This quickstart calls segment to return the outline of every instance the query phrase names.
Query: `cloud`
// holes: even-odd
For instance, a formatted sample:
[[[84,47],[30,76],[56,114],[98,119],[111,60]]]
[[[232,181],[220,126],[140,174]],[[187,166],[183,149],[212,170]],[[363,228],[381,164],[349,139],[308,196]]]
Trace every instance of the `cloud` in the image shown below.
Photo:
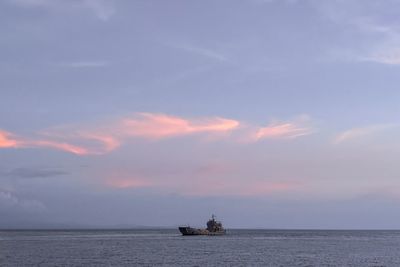
[[[75,68],[95,68],[104,67],[108,65],[109,63],[106,61],[77,61],[73,62],[65,62],[60,64],[61,66]]]
[[[169,137],[199,134],[207,134],[226,133],[231,131],[239,126],[239,121],[217,117],[210,118],[188,119],[164,114],[146,113],[138,113],[134,115],[118,119],[106,125],[98,126],[78,126],[57,128],[44,131],[37,137],[18,137],[6,131],[0,131],[0,148],[50,148],[60,150],[78,155],[103,154],[113,151],[120,146],[122,142],[133,138],[156,139],[171,138]]]
[[[8,0],[8,2],[18,5],[18,6],[27,7],[43,6],[48,4],[51,3],[47,0]]]
[[[174,180],[168,179],[168,181],[154,180],[148,177],[147,179],[134,177],[128,178],[123,176],[105,179],[103,185],[110,188],[121,189],[132,189],[147,188],[155,192],[162,192],[167,193],[178,192],[183,195],[192,196],[243,196],[247,197],[279,194],[298,191],[302,189],[302,184],[297,182],[279,181],[254,181],[249,180],[241,181],[236,181],[219,178],[212,178],[210,184],[206,176],[201,179],[194,179],[189,182],[182,183],[180,179]]]
[[[94,152],[91,153],[97,154],[101,154],[105,152],[109,152],[114,150],[120,146],[120,141],[115,137],[109,134],[93,133],[88,132],[88,133],[82,132],[79,136],[82,138],[89,140],[93,140],[98,142],[101,143],[102,147],[100,151]]]
[[[218,175],[222,175],[228,172],[234,171],[233,170],[233,166],[230,165],[230,164],[218,162],[219,163],[215,162],[213,163],[209,163],[201,166],[191,171],[193,174],[201,176]]]
[[[249,141],[258,141],[264,139],[292,139],[312,134],[315,131],[308,125],[310,120],[308,116],[304,115],[298,117],[291,121],[281,122],[278,121],[270,123],[270,124],[264,127],[260,127],[252,131],[249,135]]]
[[[90,9],[98,18],[104,21],[106,21],[115,14],[115,9],[113,4],[111,3],[114,1],[106,0],[83,0],[83,5]]]
[[[21,147],[42,147],[55,149],[64,151],[79,155],[84,155],[91,154],[91,152],[87,149],[83,147],[78,146],[62,142],[60,142],[44,140],[31,141],[27,140],[28,141],[22,141],[21,143]]]
[[[291,4],[295,4],[299,2],[299,0],[252,0],[253,3],[258,4],[266,4],[277,3],[281,4],[281,3],[289,5]]]
[[[255,139],[258,140],[266,138],[296,138],[302,136],[311,134],[313,132],[311,129],[304,127],[297,126],[296,124],[290,123],[285,123],[281,124],[272,124],[266,127],[263,127],[258,130],[255,135]]]
[[[159,140],[184,136],[206,136],[208,140],[218,140],[222,138],[233,141],[238,141],[235,139],[244,139],[253,142],[268,138],[273,139],[281,138],[292,139],[311,134],[314,130],[308,126],[309,117],[305,116],[301,116],[294,120],[286,122],[274,122],[265,127],[260,127],[250,126],[237,120],[218,117],[187,118],[158,113],[136,113],[132,115],[119,118],[109,121],[105,121],[95,124],[62,126],[48,129],[30,137],[20,137],[5,131],[0,131],[0,148],[48,148],[60,150],[78,155],[100,155],[108,153],[115,150],[123,144],[132,140],[144,139],[151,140]],[[235,135],[230,133],[232,133],[236,131]]]
[[[228,61],[228,58],[224,55],[216,51],[197,46],[191,44],[183,43],[168,43],[169,46],[188,52],[196,54],[205,57],[219,61]]]
[[[17,168],[7,172],[4,172],[4,175],[13,178],[24,178],[22,179],[29,178],[44,178],[58,176],[62,175],[66,175],[69,173],[64,171],[55,169],[41,168]]]
[[[97,18],[101,20],[106,21],[114,15],[116,11],[113,4],[114,1],[108,0],[78,0],[74,1],[52,0],[6,0],[9,2],[17,6],[25,8],[43,8],[51,11],[64,12],[71,11],[75,9],[83,10],[86,9],[91,11]]]
[[[153,185],[154,184],[150,182],[142,179],[134,178],[110,178],[112,179],[108,179],[105,181],[105,185],[109,187],[121,189],[131,188],[135,188],[148,187]]]
[[[176,185],[178,191],[183,193],[184,195],[195,196],[237,196],[250,197],[272,195],[286,193],[290,192],[294,192],[302,189],[302,184],[297,182],[279,181],[247,181],[249,180],[241,181],[227,181],[215,179],[215,180],[211,187],[210,185],[203,182],[200,184],[196,184],[196,186],[182,186]]]
[[[0,209],[9,209],[16,210],[14,209],[30,212],[40,212],[46,210],[46,209],[45,205],[41,202],[37,200],[25,199],[19,197],[13,193],[9,191],[0,190]]]
[[[84,155],[90,153],[85,148],[70,144],[63,142],[58,142],[50,140],[39,140],[17,137],[10,133],[5,131],[0,130],[0,148],[35,148],[39,147],[50,148],[64,151],[79,155]]]
[[[224,133],[228,133],[239,127],[239,122],[235,120],[217,117],[191,119],[163,114],[155,113],[136,113],[131,116],[122,117],[111,121],[100,123],[97,125],[87,125],[64,127],[52,129],[42,132],[47,138],[67,141],[73,141],[80,144],[84,150],[82,154],[95,154],[99,155],[111,152],[132,139],[146,139],[157,140],[175,137],[200,134],[215,135]]]
[[[303,184],[297,181],[279,180],[271,181],[249,177],[246,179],[237,179],[234,168],[227,168],[220,165],[220,164],[206,166],[206,169],[200,168],[195,168],[191,170],[183,170],[170,176],[160,175],[145,175],[123,170],[113,171],[110,173],[102,172],[99,176],[104,186],[117,189],[131,189],[146,188],[154,192],[165,193],[177,193],[190,196],[256,196],[277,194],[289,192],[294,192],[302,189]],[[190,173],[190,179],[188,179],[186,173]]]
[[[11,133],[4,131],[0,130],[0,148],[14,148],[18,146],[18,141],[14,139]]]
[[[363,55],[358,56],[358,61],[366,61],[390,65],[396,65],[400,64],[400,36],[399,25],[390,25],[379,23],[371,19],[367,20],[358,20],[357,26],[364,31],[370,34],[372,34],[378,37],[375,42],[371,48],[367,49],[367,52]]]
[[[133,118],[127,118],[122,120],[122,131],[124,135],[155,139],[166,138],[175,136],[188,135],[200,133],[216,133],[232,131],[240,125],[239,121],[217,117],[212,118],[192,119],[187,119],[163,114],[145,113],[139,113]]]
[[[397,10],[400,6],[398,1],[387,1],[384,6],[374,1],[312,1],[313,6],[319,11],[324,19],[328,19],[338,25],[346,27],[346,31],[353,30],[353,35],[348,48],[343,49],[342,45],[333,55],[342,59],[363,62],[370,62],[389,65],[400,65],[400,21],[393,18],[392,10]]]
[[[333,142],[334,144],[338,144],[349,141],[355,139],[359,139],[366,136],[372,135],[390,128],[396,126],[392,124],[380,124],[378,125],[372,125],[364,127],[357,128],[353,128],[345,131],[339,134],[335,137]]]
[[[399,65],[400,63],[400,49],[396,47],[380,47],[379,49],[370,53],[369,55],[360,57],[359,60],[362,61],[366,61],[384,64],[393,65]],[[400,44],[400,39],[399,41],[399,46]]]

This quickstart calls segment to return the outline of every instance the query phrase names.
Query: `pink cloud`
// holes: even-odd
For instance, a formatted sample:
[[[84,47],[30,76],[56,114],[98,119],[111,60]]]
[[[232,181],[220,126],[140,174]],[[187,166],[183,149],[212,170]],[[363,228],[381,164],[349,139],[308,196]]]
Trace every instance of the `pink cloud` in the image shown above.
[[[301,185],[297,182],[291,182],[253,181],[248,180],[242,181],[228,181],[221,179],[216,179],[211,183],[213,185],[211,187],[210,184],[203,181],[189,187],[181,187],[180,185],[176,185],[179,191],[186,195],[201,196],[257,196],[279,194],[283,193],[294,192],[301,189]]]
[[[310,134],[312,131],[308,128],[300,127],[292,123],[283,123],[285,124],[280,124],[270,125],[266,127],[261,128],[257,131],[255,135],[255,139],[258,140],[265,138],[294,138]]]
[[[17,138],[10,133],[4,131],[0,131],[0,148],[31,148],[44,147],[51,148],[68,152],[79,155],[83,155],[88,154],[88,151],[84,148],[66,143],[57,142],[53,141],[41,140],[34,140],[24,139],[19,137]]]
[[[239,123],[238,121],[222,118],[187,119],[163,114],[143,113],[139,113],[134,116],[120,119],[110,123],[103,128],[99,127],[92,127],[84,126],[57,128],[42,133],[42,137],[38,139],[32,138],[21,138],[17,139],[10,133],[3,131],[0,132],[0,148],[13,147],[13,148],[44,147],[56,149],[79,155],[98,154],[104,154],[112,151],[119,147],[123,141],[133,138],[141,138],[160,139],[175,136],[189,135],[199,133],[215,133],[228,132],[238,127]],[[72,142],[82,144],[80,145],[70,144]]]
[[[129,188],[135,188],[152,186],[154,184],[149,181],[143,179],[135,178],[123,178],[119,177],[117,178],[116,177],[112,178],[106,179],[104,184],[109,187],[122,189]]]
[[[2,131],[0,129],[0,148],[13,148],[18,147],[18,141],[14,139],[12,134],[8,132]]]
[[[156,139],[162,139],[177,136],[191,135],[199,133],[208,134],[212,134],[228,132],[239,126],[239,121],[216,117],[214,118],[192,119],[187,119],[179,117],[162,114],[146,113],[138,113],[132,116],[121,118],[107,123],[94,126],[72,127],[55,128],[47,131],[43,134],[48,138],[55,138],[58,140],[72,140],[78,143],[83,143],[86,150],[86,154],[103,154],[108,153],[118,148],[123,143],[135,138]]]
[[[270,123],[266,126],[260,127],[243,123],[242,126],[238,132],[236,140],[243,143],[253,142],[257,142],[264,139],[293,139],[312,134],[316,130],[310,125],[311,120],[308,115],[303,114],[295,117],[291,120],[287,121],[281,121],[275,120]]]
[[[309,127],[303,126],[305,120],[304,116],[294,122],[275,123],[268,126],[254,129],[256,127],[248,126],[236,120],[218,117],[198,118],[186,118],[156,113],[137,113],[132,116],[125,117],[104,123],[99,123],[95,125],[80,125],[59,127],[50,129],[34,137],[22,138],[17,138],[12,134],[4,131],[0,131],[0,148],[13,147],[13,148],[22,147],[45,147],[60,150],[78,155],[100,155],[108,153],[116,149],[126,142],[132,139],[142,138],[147,139],[162,139],[181,136],[196,135],[202,134],[207,136],[210,141],[230,133],[239,129],[239,139],[249,140],[253,142],[266,138],[295,138],[310,134],[312,131]]]
[[[109,134],[105,133],[79,133],[79,138],[87,140],[91,140],[100,143],[100,148],[91,148],[90,151],[93,154],[102,154],[113,151],[121,145],[121,142],[115,137]]]
[[[89,151],[85,148],[73,145],[66,143],[51,141],[43,140],[40,140],[36,141],[25,141],[21,142],[21,146],[19,147],[45,147],[63,151],[71,153],[78,155],[86,155],[90,154],[90,151]]]
[[[129,167],[122,167],[100,170],[92,176],[97,177],[95,182],[107,187],[123,189],[147,187],[154,192],[169,194],[176,193],[184,195],[195,196],[262,196],[294,193],[305,190],[304,183],[298,180],[288,179],[276,179],[272,180],[251,176],[244,179],[242,175],[238,174],[243,168],[235,164],[231,164],[218,162],[210,163],[197,167],[191,167],[183,166],[179,171],[172,174],[167,172],[149,172],[143,169],[133,169]],[[157,169],[157,166],[152,167]]]
[[[192,120],[182,118],[163,114],[144,113],[140,113],[133,118],[126,118],[122,120],[122,132],[128,136],[134,136],[157,139],[170,137],[174,136],[195,134],[198,133],[214,133],[231,131],[238,127],[240,123],[238,121],[219,117],[202,119]]]
[[[292,193],[302,189],[302,184],[296,181],[264,181],[248,179],[244,180],[232,179],[226,176],[207,176],[205,173],[200,176],[194,176],[190,181],[186,180],[185,175],[178,175],[173,177],[169,177],[168,180],[151,177],[144,178],[135,174],[119,172],[112,174],[99,174],[106,177],[103,181],[103,185],[113,188],[122,189],[150,187],[156,191],[167,193],[173,192],[191,196],[246,196],[246,197]]]

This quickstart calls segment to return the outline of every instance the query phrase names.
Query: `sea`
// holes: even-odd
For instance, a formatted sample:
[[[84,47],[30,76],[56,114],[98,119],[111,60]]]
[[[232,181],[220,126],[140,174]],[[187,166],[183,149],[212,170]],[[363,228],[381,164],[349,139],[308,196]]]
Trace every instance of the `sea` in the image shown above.
[[[0,266],[400,266],[400,231],[327,230],[228,230],[225,236],[181,236],[177,229],[136,229],[132,230],[14,230],[0,231]]]

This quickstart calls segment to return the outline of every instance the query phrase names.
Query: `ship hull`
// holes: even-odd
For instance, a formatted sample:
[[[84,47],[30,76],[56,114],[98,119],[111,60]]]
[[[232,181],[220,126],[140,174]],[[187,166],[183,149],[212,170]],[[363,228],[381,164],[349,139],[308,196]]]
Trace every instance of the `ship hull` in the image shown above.
[[[211,232],[206,229],[200,229],[188,227],[179,227],[179,230],[183,236],[187,236],[202,235],[224,235],[225,233],[225,229],[224,231],[212,232]]]

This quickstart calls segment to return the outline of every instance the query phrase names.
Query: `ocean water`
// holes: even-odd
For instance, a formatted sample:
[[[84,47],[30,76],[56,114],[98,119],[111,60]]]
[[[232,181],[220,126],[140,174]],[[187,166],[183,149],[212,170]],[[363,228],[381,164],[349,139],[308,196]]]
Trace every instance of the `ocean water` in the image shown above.
[[[156,229],[152,230],[98,230],[0,231],[0,266],[400,266],[400,231],[335,231],[313,230],[229,230],[225,236],[181,236],[177,229]]]

